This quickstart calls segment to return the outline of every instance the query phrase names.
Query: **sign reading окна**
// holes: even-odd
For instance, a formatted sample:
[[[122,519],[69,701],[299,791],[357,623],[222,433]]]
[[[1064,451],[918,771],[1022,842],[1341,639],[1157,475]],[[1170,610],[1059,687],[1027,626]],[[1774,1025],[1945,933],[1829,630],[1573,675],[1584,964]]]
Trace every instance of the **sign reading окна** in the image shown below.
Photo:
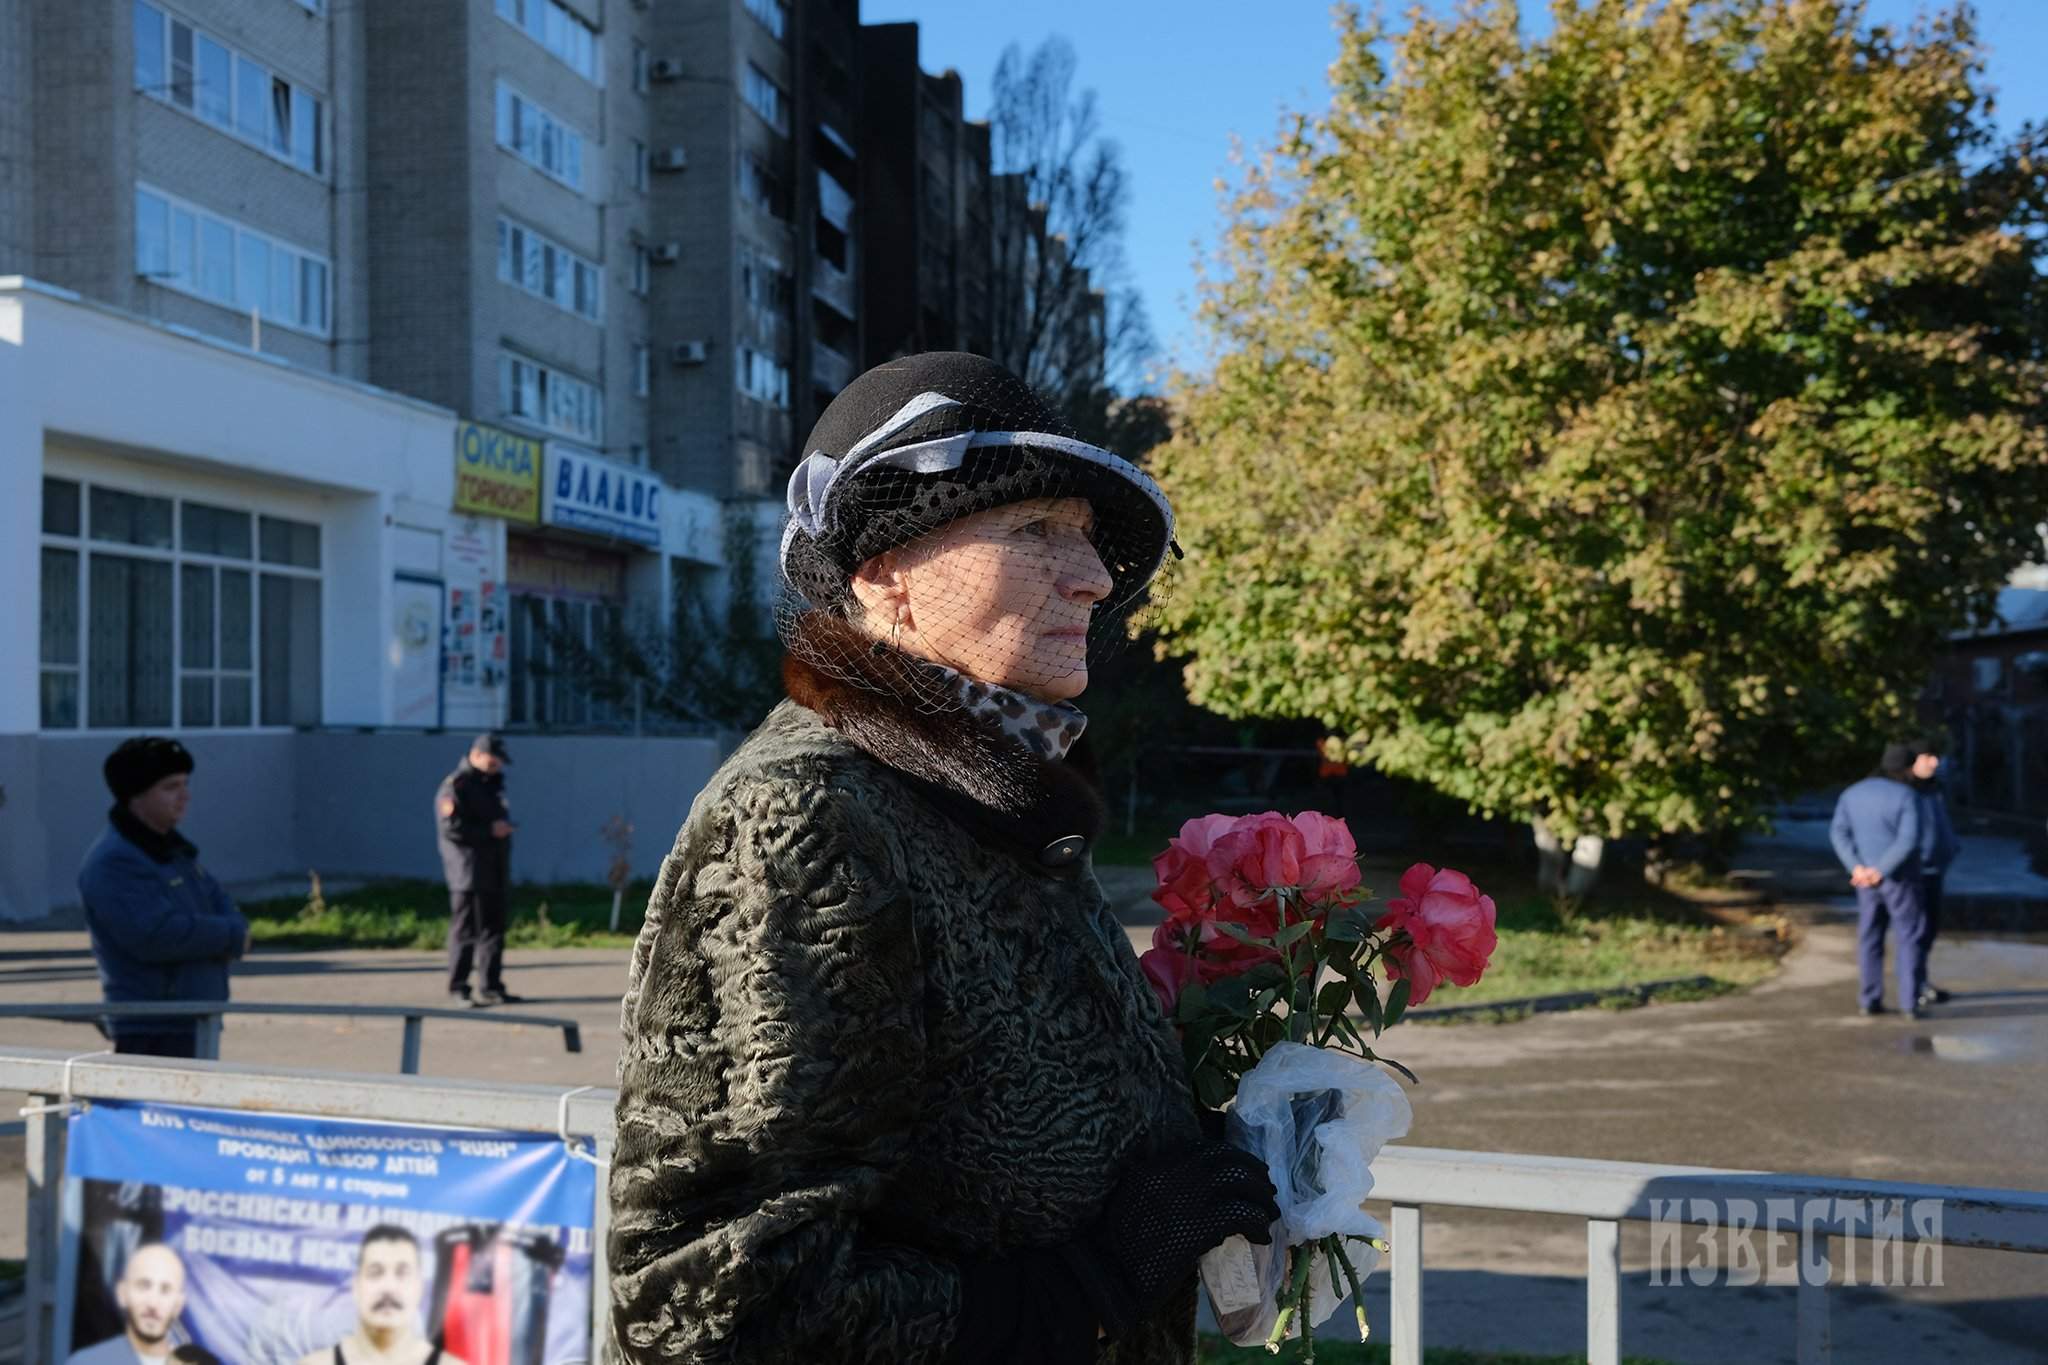
[[[457,424],[455,444],[456,470],[454,509],[532,525],[541,519],[542,448],[540,442],[475,422]]]

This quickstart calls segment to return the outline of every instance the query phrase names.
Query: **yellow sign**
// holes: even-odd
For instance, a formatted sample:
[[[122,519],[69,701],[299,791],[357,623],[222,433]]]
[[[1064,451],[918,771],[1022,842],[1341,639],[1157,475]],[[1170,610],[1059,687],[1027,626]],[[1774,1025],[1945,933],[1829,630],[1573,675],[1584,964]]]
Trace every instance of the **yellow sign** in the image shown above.
[[[542,443],[475,422],[458,423],[455,436],[456,484],[453,509],[536,525],[540,515]]]

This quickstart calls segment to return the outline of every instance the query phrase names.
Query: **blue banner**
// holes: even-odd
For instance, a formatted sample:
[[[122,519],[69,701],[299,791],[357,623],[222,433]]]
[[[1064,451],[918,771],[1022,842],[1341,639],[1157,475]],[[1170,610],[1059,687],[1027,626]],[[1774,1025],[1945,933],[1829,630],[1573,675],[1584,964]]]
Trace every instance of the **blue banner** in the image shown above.
[[[280,1365],[440,1354],[445,1365],[567,1365],[588,1360],[595,1167],[573,1157],[555,1135],[373,1124],[163,1105],[96,1102],[73,1115],[69,1125],[64,1263],[71,1362],[120,1365],[182,1346],[178,1359]]]

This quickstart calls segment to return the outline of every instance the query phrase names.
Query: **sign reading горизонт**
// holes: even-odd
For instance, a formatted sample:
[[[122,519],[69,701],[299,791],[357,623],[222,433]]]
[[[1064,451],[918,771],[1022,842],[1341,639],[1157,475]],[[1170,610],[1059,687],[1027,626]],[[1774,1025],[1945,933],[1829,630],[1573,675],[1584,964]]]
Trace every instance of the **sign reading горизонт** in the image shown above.
[[[588,1359],[595,1168],[572,1157],[555,1135],[358,1123],[245,1112],[96,1101],[69,1120],[58,1345],[75,1353],[111,1341],[133,1325],[146,1337],[160,1330],[171,1345],[191,1343],[241,1365],[295,1365],[313,1355],[332,1361],[335,1346],[359,1331],[410,1333],[470,1365],[568,1365]]]

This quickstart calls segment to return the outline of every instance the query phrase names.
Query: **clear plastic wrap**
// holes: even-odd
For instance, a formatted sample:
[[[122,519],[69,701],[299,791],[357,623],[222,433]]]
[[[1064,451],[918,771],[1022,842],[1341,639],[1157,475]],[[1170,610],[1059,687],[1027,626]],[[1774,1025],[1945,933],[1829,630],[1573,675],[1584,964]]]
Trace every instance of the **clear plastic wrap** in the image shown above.
[[[1287,1284],[1290,1248],[1338,1235],[1361,1281],[1376,1267],[1379,1254],[1367,1239],[1384,1240],[1381,1225],[1362,1208],[1373,1187],[1370,1165],[1385,1144],[1407,1134],[1413,1114],[1401,1086],[1372,1062],[1341,1052],[1285,1042],[1274,1045],[1241,1081],[1225,1123],[1227,1140],[1263,1158],[1276,1190],[1281,1217],[1266,1248],[1233,1236],[1201,1259],[1201,1275],[1222,1333],[1239,1346],[1266,1342],[1279,1316],[1281,1295]],[[1308,1323],[1295,1323],[1289,1335],[1325,1321],[1350,1292],[1337,1268],[1319,1252],[1311,1272]]]

